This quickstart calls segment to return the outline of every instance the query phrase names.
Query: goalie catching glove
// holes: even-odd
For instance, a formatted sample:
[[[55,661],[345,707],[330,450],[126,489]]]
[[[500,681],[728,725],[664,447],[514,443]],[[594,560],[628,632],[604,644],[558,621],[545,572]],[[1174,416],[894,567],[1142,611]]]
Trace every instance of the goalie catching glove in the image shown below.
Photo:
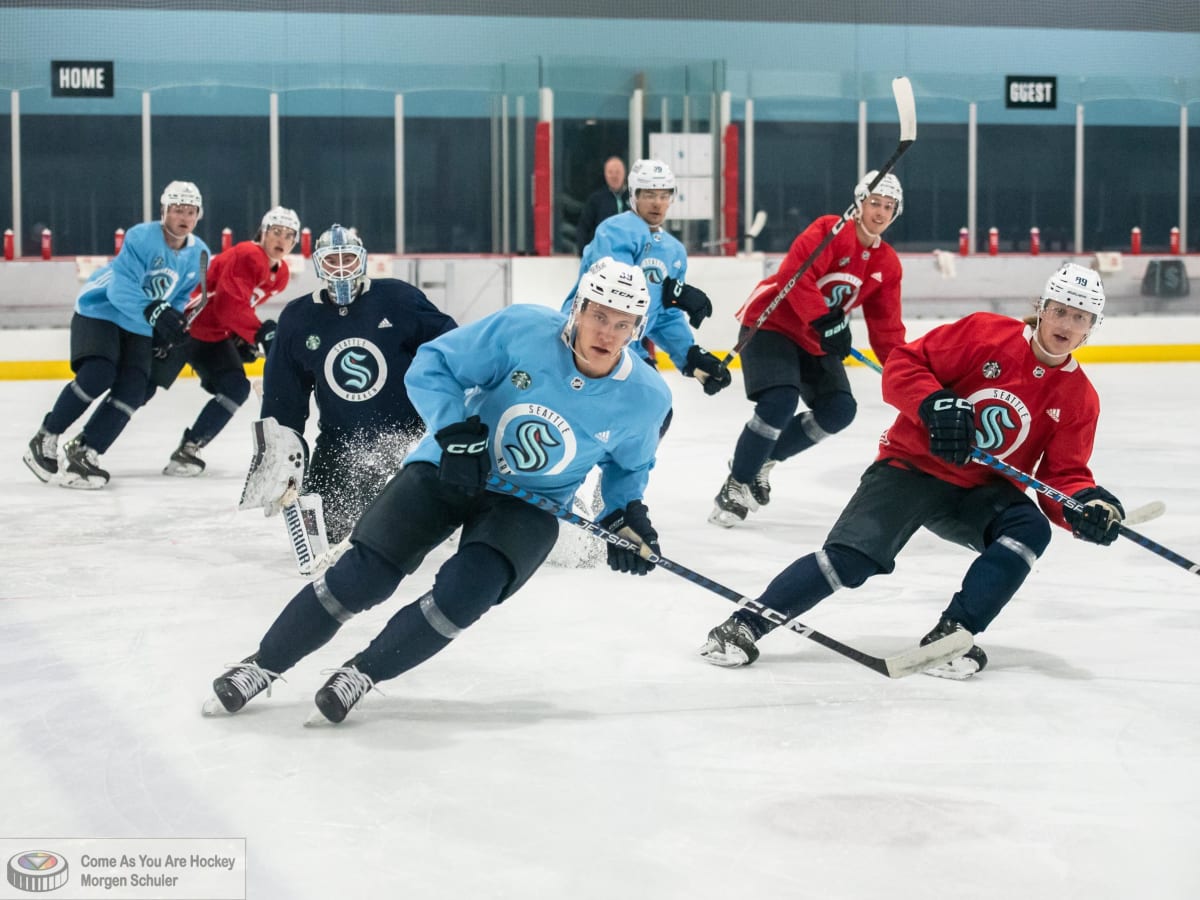
[[[238,510],[263,508],[265,516],[273,516],[296,501],[308,461],[308,448],[302,436],[292,429],[281,425],[272,417],[251,422],[254,451]]]
[[[678,307],[684,311],[692,328],[699,328],[704,319],[712,315],[713,309],[711,301],[704,292],[695,287],[668,277],[663,282],[662,304],[665,308]]]
[[[646,505],[640,499],[630,502],[625,508],[617,510],[598,522],[603,528],[629,540],[643,545],[643,553],[647,548],[656,555],[660,554],[658,535],[650,522]],[[619,547],[610,542],[607,547],[609,565],[612,570],[646,576],[656,565],[636,550]]]
[[[1119,535],[1119,526],[1124,518],[1124,510],[1119,500],[1104,488],[1098,486],[1084,489],[1073,495],[1073,499],[1083,505],[1079,507],[1063,506],[1063,517],[1071,527],[1074,536],[1083,540],[1106,546],[1111,544]]]

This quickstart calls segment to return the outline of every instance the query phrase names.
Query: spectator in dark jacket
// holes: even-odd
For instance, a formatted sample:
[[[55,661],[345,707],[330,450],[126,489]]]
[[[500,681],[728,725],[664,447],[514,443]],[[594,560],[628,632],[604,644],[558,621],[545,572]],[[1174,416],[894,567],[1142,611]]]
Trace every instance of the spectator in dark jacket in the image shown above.
[[[620,157],[612,156],[606,160],[604,168],[605,186],[591,194],[585,203],[576,228],[576,242],[577,250],[580,254],[591,241],[597,226],[605,219],[630,209],[628,192],[626,184],[626,167]]]

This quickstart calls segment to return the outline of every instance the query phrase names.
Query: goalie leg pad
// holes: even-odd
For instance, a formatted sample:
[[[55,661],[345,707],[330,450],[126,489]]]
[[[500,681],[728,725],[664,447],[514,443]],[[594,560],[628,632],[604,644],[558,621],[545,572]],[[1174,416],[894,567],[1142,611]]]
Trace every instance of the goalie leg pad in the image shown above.
[[[308,454],[303,438],[294,430],[280,425],[274,418],[269,417],[252,422],[253,455],[239,505],[239,510],[262,508],[265,516],[272,516],[296,501],[296,493],[303,480]]]

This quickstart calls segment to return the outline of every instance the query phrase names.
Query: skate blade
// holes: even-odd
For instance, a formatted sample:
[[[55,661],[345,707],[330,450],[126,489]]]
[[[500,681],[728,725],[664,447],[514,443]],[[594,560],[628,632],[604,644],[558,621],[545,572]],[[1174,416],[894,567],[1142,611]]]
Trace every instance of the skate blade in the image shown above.
[[[22,458],[24,463],[37,478],[44,483],[49,483],[57,473],[46,470],[36,463],[30,453],[26,453]]]
[[[234,715],[227,711],[219,699],[214,695],[210,695],[203,703],[201,707],[201,714],[205,717],[213,717],[229,716]]]
[[[725,528],[731,528],[743,522],[744,518],[739,517],[734,513],[722,509],[716,505],[708,518],[709,523]]]
[[[333,722],[324,716],[324,714],[318,709],[314,709],[302,725],[306,728],[316,728],[316,729],[337,727],[340,723]]]
[[[174,463],[170,463],[162,470],[162,474],[166,476],[179,477],[194,477],[203,473],[204,468],[191,465],[182,465]]]
[[[59,482],[61,487],[78,490],[98,490],[102,489],[107,485],[108,481],[98,478],[86,477],[75,475],[65,474]]]
[[[969,679],[980,670],[978,664],[973,660],[966,657],[961,657],[947,663],[924,670],[923,674],[943,679],[963,681]]]
[[[727,645],[724,651],[713,645],[707,643],[700,650],[700,656],[711,664],[721,667],[730,668],[743,667],[749,664],[749,658],[739,647]]]

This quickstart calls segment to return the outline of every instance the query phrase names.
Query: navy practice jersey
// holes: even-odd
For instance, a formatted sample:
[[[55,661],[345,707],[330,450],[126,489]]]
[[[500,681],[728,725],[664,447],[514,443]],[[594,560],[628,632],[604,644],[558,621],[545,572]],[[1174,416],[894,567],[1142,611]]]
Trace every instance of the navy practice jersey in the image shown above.
[[[428,425],[428,433],[405,461],[440,462],[441,450],[432,435],[443,427],[477,414],[488,427],[492,470],[507,480],[569,506],[574,492],[596,464],[603,472],[602,489],[607,512],[642,498],[659,440],[659,431],[671,404],[671,395],[661,375],[635,358],[626,348],[613,372],[601,378],[587,378],[576,369],[573,351],[562,339],[566,316],[541,306],[518,304],[458,329],[422,346],[406,379],[411,397]]]
[[[310,396],[315,395],[322,434],[371,435],[419,428],[422,423],[407,394],[403,379],[420,345],[456,327],[454,320],[437,309],[416,287],[397,279],[366,279],[362,293],[347,307],[330,303],[323,289],[289,302],[279,317],[277,332],[265,364],[261,417],[273,417],[281,424],[303,434],[310,407]]]

